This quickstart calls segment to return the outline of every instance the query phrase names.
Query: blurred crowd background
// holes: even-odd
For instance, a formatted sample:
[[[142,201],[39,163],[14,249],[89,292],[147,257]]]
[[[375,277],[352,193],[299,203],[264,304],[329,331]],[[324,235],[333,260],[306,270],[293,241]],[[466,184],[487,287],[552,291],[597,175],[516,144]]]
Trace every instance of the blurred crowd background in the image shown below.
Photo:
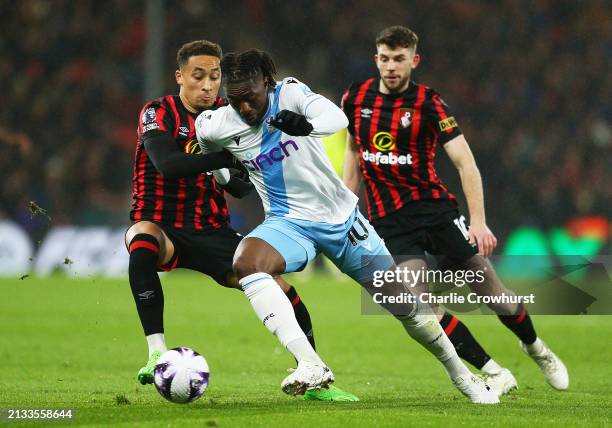
[[[484,179],[489,226],[502,238],[517,225],[558,226],[574,216],[596,214],[612,220],[612,5],[608,0],[576,1],[554,0],[442,1],[359,0],[354,2],[322,0],[298,1],[247,0],[228,3],[203,0],[164,1],[163,55],[165,93],[176,93],[175,53],[182,43],[202,38],[219,42],[226,51],[257,47],[271,52],[282,76],[294,75],[338,103],[349,82],[373,76],[374,35],[388,25],[401,24],[411,27],[420,36],[421,65],[414,74],[414,80],[436,88],[450,105],[474,152]],[[147,100],[144,91],[145,69],[143,55],[147,39],[146,1],[0,0],[0,153],[0,217],[20,223],[35,236],[41,236],[51,224],[127,224],[131,197],[131,174],[139,109]],[[255,194],[246,202],[231,201],[233,215],[240,229],[247,230],[261,220],[261,214],[239,209],[241,204],[253,204]],[[438,154],[440,175],[455,193],[460,193],[459,179],[442,152]],[[30,216],[29,200],[46,209],[51,219]]]

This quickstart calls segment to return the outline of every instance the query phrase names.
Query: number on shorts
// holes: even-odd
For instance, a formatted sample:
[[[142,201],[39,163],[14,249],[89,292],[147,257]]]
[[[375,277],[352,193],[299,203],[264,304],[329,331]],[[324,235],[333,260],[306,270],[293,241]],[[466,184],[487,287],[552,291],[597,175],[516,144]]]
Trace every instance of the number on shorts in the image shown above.
[[[466,225],[466,221],[465,217],[462,215],[458,218],[454,219],[454,223],[463,235],[466,240],[469,240],[469,233],[468,228]]]
[[[355,246],[357,245],[357,241],[362,241],[368,238],[369,234],[368,230],[360,219],[361,218],[356,218],[355,222],[348,233],[348,237],[352,245]],[[356,224],[359,224],[364,234],[359,233],[356,228]]]

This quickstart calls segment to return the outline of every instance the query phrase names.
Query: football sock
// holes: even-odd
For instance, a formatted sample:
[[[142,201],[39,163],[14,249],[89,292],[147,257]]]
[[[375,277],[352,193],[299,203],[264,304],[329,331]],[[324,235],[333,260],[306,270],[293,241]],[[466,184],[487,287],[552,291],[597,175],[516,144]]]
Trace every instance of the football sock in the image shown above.
[[[544,345],[540,338],[536,338],[536,340],[531,344],[526,344],[526,348],[529,354],[532,355],[540,355],[544,349]]]
[[[465,325],[457,318],[446,311],[440,321],[441,325],[454,347],[460,357],[478,369],[482,369],[485,364],[492,359],[484,350]]]
[[[240,279],[239,283],[258,317],[270,332],[274,334],[284,347],[290,351],[298,362],[304,360],[319,363],[320,359],[310,344],[297,321],[291,304],[272,276],[266,273],[258,272]]]
[[[297,292],[292,285],[289,290],[285,293],[287,297],[292,304],[296,319],[300,327],[305,334],[312,348],[316,350],[313,330],[310,316],[308,311]]]
[[[136,305],[139,317],[146,336],[152,335],[158,333],[163,333],[163,318],[164,298],[162,289],[157,270],[159,247],[157,240],[152,236],[148,234],[137,234],[130,243],[129,248],[129,282]]]
[[[148,344],[149,356],[156,351],[164,352],[168,350],[166,346],[163,333],[156,333],[151,335],[145,336]]]
[[[520,303],[517,308],[515,315],[498,315],[500,321],[518,337],[524,344],[529,345],[536,343],[537,336],[529,315],[524,305]]]
[[[298,363],[302,360],[312,362],[322,366],[326,366],[314,350],[306,338],[299,338],[294,340],[287,344],[287,348],[289,351],[295,358]],[[297,357],[299,354],[299,358]]]
[[[457,354],[452,344],[442,328],[435,315],[426,314],[407,315],[395,316],[402,324],[408,334],[430,352],[442,363],[451,379],[454,379],[460,376],[469,376],[471,373],[463,363]]]
[[[492,359],[491,359],[485,364],[480,369],[482,372],[490,375],[495,374],[500,372],[503,368]]]

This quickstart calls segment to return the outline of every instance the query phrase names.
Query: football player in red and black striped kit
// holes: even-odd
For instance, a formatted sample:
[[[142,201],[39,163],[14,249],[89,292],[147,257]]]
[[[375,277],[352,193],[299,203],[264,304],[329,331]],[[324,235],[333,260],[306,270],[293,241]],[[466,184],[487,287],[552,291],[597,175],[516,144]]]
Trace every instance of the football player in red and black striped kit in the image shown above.
[[[222,51],[220,45],[200,39],[183,45],[177,53],[178,70],[174,73],[180,89],[178,95],[168,95],[147,103],[140,114],[133,178],[133,200],[130,218],[133,224],[126,232],[125,242],[129,252],[129,275],[130,285],[149,348],[148,364],[139,371],[138,378],[142,384],[152,383],[155,364],[161,354],[167,349],[164,338],[163,317],[164,297],[157,270],[169,271],[179,267],[198,271],[210,276],[221,285],[241,289],[232,271],[232,261],[235,250],[242,237],[230,227],[227,203],[224,196],[224,190],[237,197],[242,197],[251,191],[253,187],[247,176],[243,175],[231,155],[226,151],[202,155],[195,134],[194,121],[200,112],[225,104],[224,100],[218,97],[221,80],[220,62]],[[310,317],[307,309],[293,287],[279,277],[277,281],[291,302],[298,322],[313,347],[314,339]],[[356,401],[356,397],[335,387],[333,392],[325,391],[309,394],[309,400]]]
[[[369,219],[401,266],[416,270],[426,269],[427,264],[425,254],[437,255],[448,267],[485,272],[485,284],[476,284],[472,291],[482,295],[512,294],[500,281],[488,259],[498,242],[486,224],[481,176],[470,149],[450,109],[435,90],[410,80],[411,71],[419,65],[420,57],[416,51],[418,38],[414,32],[402,25],[383,29],[377,36],[375,62],[381,76],[353,84],[343,95],[342,104],[349,121],[343,179],[346,185],[357,194],[364,182]],[[557,389],[567,389],[569,382],[567,371],[560,359],[537,337],[530,317],[523,304],[497,304],[490,306],[498,315],[502,323],[520,339],[521,347],[540,367],[550,385]],[[518,386],[509,370],[498,365],[484,350],[461,321],[437,307],[440,323],[461,357],[482,371],[487,378],[487,383],[501,395]],[[469,212],[470,223],[459,213],[456,200],[436,174],[433,162],[437,145],[442,146],[459,173]]]

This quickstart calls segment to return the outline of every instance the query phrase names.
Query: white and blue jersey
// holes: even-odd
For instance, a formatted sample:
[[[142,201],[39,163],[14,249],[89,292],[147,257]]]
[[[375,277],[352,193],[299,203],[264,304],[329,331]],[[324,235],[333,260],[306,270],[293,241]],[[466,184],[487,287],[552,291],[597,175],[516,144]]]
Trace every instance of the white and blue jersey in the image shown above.
[[[393,260],[380,237],[359,211],[357,204],[358,199],[343,183],[331,166],[319,137],[332,134],[346,127],[349,122],[342,111],[325,97],[314,93],[305,85],[294,78],[286,78],[270,91],[268,109],[261,125],[250,127],[231,106],[225,106],[213,111],[204,111],[196,120],[196,133],[204,153],[226,148],[249,169],[250,178],[262,199],[267,219],[247,236],[264,240],[277,250],[285,260],[285,272],[300,271],[321,251],[344,272],[363,284],[371,283],[373,271],[389,269],[393,264]],[[304,115],[314,127],[311,135],[304,137],[290,136],[268,125],[268,119],[284,109]]]
[[[269,91],[268,109],[261,125],[254,127],[249,126],[231,106],[225,106],[213,111],[205,111],[196,119],[196,133],[204,153],[226,148],[247,167],[252,181],[262,200],[266,216],[279,216],[335,224],[344,223],[357,205],[357,197],[345,186],[332,167],[319,137],[330,135],[346,127],[348,122],[343,112],[323,96],[312,92],[306,85],[293,78],[285,78]],[[268,119],[284,109],[304,115],[313,124],[313,132],[308,136],[290,136],[267,124]]]

